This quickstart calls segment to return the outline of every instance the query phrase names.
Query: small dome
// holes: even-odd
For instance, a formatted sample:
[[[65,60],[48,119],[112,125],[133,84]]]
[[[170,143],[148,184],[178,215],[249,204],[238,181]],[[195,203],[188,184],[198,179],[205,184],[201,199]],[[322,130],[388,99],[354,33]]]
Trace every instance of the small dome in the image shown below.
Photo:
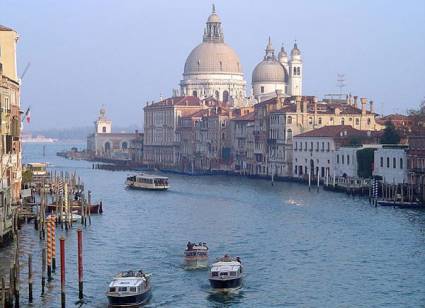
[[[274,60],[265,60],[256,65],[252,75],[252,83],[271,82],[287,82],[287,73],[285,69],[278,61]]]
[[[215,13],[214,13],[212,14],[208,17],[208,18],[207,22],[210,23],[220,23],[221,21],[219,16]]]
[[[295,43],[293,48],[291,52],[291,56],[297,56],[301,54],[300,50],[298,48],[297,43]]]
[[[282,46],[278,54],[278,58],[280,59],[284,57],[287,57],[287,54],[283,46]]]
[[[211,42],[203,42],[192,50],[186,61],[184,69],[184,75],[204,73],[228,73],[242,75],[242,67],[238,56],[232,48],[225,43]]]

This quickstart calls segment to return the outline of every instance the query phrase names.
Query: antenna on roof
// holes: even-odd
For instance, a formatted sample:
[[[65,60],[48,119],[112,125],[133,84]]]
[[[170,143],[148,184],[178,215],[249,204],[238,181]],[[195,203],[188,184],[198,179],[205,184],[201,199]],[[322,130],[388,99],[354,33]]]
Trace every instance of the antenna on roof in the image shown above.
[[[340,99],[343,95],[343,93],[342,92],[344,87],[346,87],[346,83],[345,74],[342,74],[338,73],[337,76],[337,86],[339,89],[339,93]]]

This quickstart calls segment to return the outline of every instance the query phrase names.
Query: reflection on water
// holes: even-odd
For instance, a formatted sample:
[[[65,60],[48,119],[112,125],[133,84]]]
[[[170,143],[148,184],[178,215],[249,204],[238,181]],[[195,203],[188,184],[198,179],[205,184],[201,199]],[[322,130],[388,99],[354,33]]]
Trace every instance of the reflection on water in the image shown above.
[[[153,296],[148,307],[235,307],[280,307],[284,306],[305,307],[375,307],[380,306],[403,307],[418,307],[425,303],[425,212],[390,208],[374,208],[365,200],[353,199],[341,194],[315,190],[311,192],[303,184],[275,182],[273,187],[269,181],[217,176],[200,177],[169,174],[171,187],[169,192],[155,192],[126,190],[124,183],[127,172],[111,172],[91,169],[91,163],[80,161],[70,161],[54,156],[56,152],[64,148],[60,145],[47,145],[46,157],[42,157],[42,145],[25,145],[24,160],[29,161],[50,161],[57,171],[77,171],[88,188],[93,191],[94,202],[102,198],[105,214],[92,216],[92,225],[83,228],[85,269],[84,280],[86,307],[107,307],[107,300],[105,294],[109,282],[115,273],[124,270],[139,268],[152,274]],[[240,256],[244,263],[245,276],[243,288],[236,294],[212,294],[208,282],[208,270],[186,271],[183,266],[186,243],[193,238],[208,243],[210,264],[218,257],[228,254]],[[41,299],[41,248],[43,244],[34,231],[33,224],[24,225],[20,233],[21,271],[21,306],[27,304],[27,255],[33,253],[35,306],[58,307],[60,300],[60,284],[58,271],[45,296]],[[71,231],[58,230],[57,239],[63,234],[66,239],[67,275],[66,279],[67,301],[70,307],[78,300],[76,239],[76,227]],[[0,251],[0,276],[9,272],[9,258],[14,253],[10,246]]]

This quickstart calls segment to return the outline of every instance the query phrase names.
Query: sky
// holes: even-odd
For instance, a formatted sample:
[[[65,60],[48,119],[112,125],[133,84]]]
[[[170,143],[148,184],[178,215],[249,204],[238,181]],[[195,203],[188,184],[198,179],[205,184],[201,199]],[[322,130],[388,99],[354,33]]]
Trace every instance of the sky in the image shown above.
[[[92,125],[102,105],[106,106],[108,116],[116,126],[136,125],[143,128],[143,107],[147,101],[158,100],[160,96],[171,96],[173,88],[178,88],[186,58],[192,49],[201,42],[205,23],[211,11],[212,1],[118,0],[78,0],[68,1],[0,0],[0,24],[13,28],[19,33],[18,52],[18,70],[21,75],[28,62],[32,64],[23,79],[21,90],[21,105],[24,110],[31,105],[31,122],[27,130],[80,127]],[[329,93],[338,93],[337,74],[345,74],[346,85],[345,91],[374,101],[378,114],[401,113],[418,106],[425,96],[425,0],[397,1],[373,0],[273,1],[219,0],[214,2],[223,24],[225,41],[236,50],[241,60],[249,94],[252,70],[262,60],[268,36],[277,50],[283,43],[288,53],[296,40],[301,51],[304,63],[303,94],[321,97]]]

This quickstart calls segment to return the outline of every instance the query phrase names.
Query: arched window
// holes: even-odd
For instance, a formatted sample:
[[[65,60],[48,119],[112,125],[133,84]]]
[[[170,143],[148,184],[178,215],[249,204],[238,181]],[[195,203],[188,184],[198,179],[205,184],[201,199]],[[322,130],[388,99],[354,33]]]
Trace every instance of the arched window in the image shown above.
[[[293,72],[294,75],[298,74],[297,73],[297,69],[298,68],[294,67]]]
[[[287,124],[292,124],[292,116],[288,116],[287,119]]]
[[[105,133],[106,133],[106,126],[103,126],[102,128],[102,132]]]
[[[343,117],[341,120],[341,125],[345,125],[345,120]]]
[[[320,116],[318,119],[318,124],[321,125],[322,123],[322,119]]]
[[[297,75],[300,75],[300,67],[297,67]]]
[[[229,93],[226,89],[223,93],[223,102],[228,102],[229,98]]]
[[[287,138],[288,142],[290,140],[292,140],[292,131],[293,130],[289,129],[287,131]]]
[[[198,96],[197,91],[193,91],[192,94],[192,96],[197,97]]]
[[[128,148],[128,144],[125,140],[124,143],[123,141],[121,146],[123,150],[129,149]]]
[[[396,159],[394,156],[393,161],[393,168],[396,168]]]
[[[106,142],[104,146],[104,149],[106,153],[109,153],[111,150],[111,144],[110,142]]]
[[[367,123],[369,126],[371,124],[371,120],[372,119],[368,118]]]
[[[358,118],[355,119],[355,124],[358,125],[359,125],[360,122]]]
[[[219,91],[215,91],[215,96],[216,100],[219,100]]]

